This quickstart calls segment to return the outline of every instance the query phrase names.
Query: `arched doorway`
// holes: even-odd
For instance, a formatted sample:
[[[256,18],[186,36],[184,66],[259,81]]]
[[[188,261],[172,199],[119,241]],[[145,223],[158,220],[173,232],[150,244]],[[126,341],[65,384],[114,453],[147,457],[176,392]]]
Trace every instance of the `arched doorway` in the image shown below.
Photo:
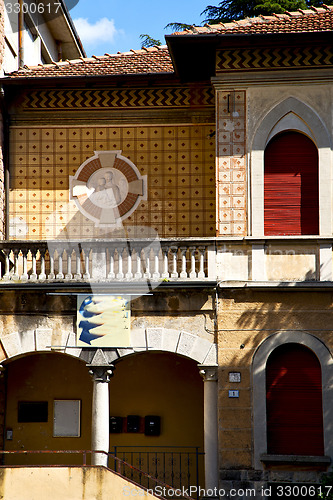
[[[109,384],[110,398],[110,416],[119,419],[117,429],[110,433],[110,452],[115,453],[118,457],[151,474],[166,483],[176,487],[200,484],[204,488],[203,448],[204,444],[203,399],[203,382],[195,361],[173,353],[156,351],[139,353],[124,357],[116,363],[116,370]],[[149,416],[157,419],[159,428],[151,434],[147,426]],[[135,480],[135,475],[130,477]],[[199,467],[197,471],[197,460]]]
[[[316,145],[304,134],[293,131],[289,131],[278,134],[271,139],[265,150],[264,165],[264,235],[296,235],[319,234],[319,199],[318,176],[318,151]]]
[[[308,455],[319,456],[324,455],[322,394],[322,379],[320,362],[314,353],[308,348],[302,345],[290,343],[276,348],[270,355],[267,361],[266,374],[266,400],[267,422],[267,452],[271,454],[292,455]]]
[[[4,449],[21,451],[30,450],[91,450],[91,424],[92,384],[90,376],[84,362],[76,358],[64,354],[43,352],[30,354],[5,362],[6,392],[5,438]],[[82,464],[82,454],[53,454],[6,455],[5,463],[25,465],[34,464]]]

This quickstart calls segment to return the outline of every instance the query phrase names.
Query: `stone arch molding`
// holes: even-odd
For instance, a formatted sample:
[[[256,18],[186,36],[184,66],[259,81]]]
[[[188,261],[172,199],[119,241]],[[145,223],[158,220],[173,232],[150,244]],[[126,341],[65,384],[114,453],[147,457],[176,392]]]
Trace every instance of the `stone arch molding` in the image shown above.
[[[148,328],[146,329],[133,329],[131,332],[131,348],[127,349],[117,349],[107,353],[108,362],[112,362],[125,356],[139,352],[150,351],[162,351],[175,353],[192,359],[200,364],[210,366],[217,366],[217,351],[216,344],[187,332],[174,329],[160,328]],[[47,328],[38,328],[40,329],[26,331],[23,333],[15,332],[1,338],[1,344],[6,356],[5,360],[31,353],[44,352],[51,351],[64,353],[81,359],[89,363],[95,350],[83,350],[80,348],[73,348],[75,345],[75,332],[59,333]]]
[[[263,469],[263,465],[260,460],[260,456],[267,453],[266,426],[267,426],[266,415],[266,364],[269,356],[279,345],[291,343],[301,344],[312,350],[319,360],[321,365],[322,375],[323,407],[323,416],[324,438],[325,454],[333,458],[333,431],[332,427],[333,415],[333,359],[329,350],[321,340],[311,334],[304,332],[289,332],[278,332],[265,339],[257,349],[254,355],[252,365],[253,403],[254,445],[254,460],[256,469]]]
[[[332,231],[332,137],[323,121],[315,110],[301,101],[293,97],[289,97],[272,108],[261,121],[254,134],[250,151],[251,206],[252,216],[252,225],[251,232],[252,236],[264,236],[264,150],[269,141],[279,132],[290,130],[298,131],[307,135],[313,140],[318,149],[319,181],[319,230],[321,236],[330,236]]]

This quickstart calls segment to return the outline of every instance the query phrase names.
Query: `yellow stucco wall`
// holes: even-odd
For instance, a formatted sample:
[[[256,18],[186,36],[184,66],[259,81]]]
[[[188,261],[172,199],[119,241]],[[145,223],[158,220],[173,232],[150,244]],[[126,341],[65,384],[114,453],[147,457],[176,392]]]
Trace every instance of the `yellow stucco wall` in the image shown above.
[[[7,364],[7,395],[5,427],[13,430],[13,441],[5,440],[5,450],[81,450],[90,449],[92,382],[88,370],[82,361],[67,356],[52,354],[44,354],[30,355]],[[55,399],[81,399],[81,437],[53,437],[53,403]],[[18,423],[18,401],[48,401],[48,422],[37,423],[39,422]],[[25,463],[29,464],[40,463],[82,464],[82,455],[63,455],[51,456],[47,455],[13,456],[6,456],[6,463]]]
[[[13,440],[5,440],[5,450],[91,450],[91,412],[93,383],[87,368],[83,362],[65,355],[48,353],[25,356],[7,364],[7,394],[5,428],[13,430]],[[110,452],[114,450],[113,446],[159,446],[158,452],[169,446],[185,446],[189,452],[195,451],[191,447],[199,447],[203,452],[203,384],[195,362],[170,353],[142,353],[119,360],[109,386],[110,396],[110,415],[126,417],[131,414],[136,414],[142,417],[153,414],[161,417],[161,435],[157,437],[147,437],[142,432],[138,434],[123,433],[119,434],[110,434]],[[81,437],[53,437],[53,403],[54,399],[81,399]],[[82,455],[48,455],[21,455],[6,455],[5,464],[82,464]],[[36,422],[22,423],[18,422],[18,401],[48,401],[48,422]],[[195,454],[191,455],[191,461],[195,465]],[[130,457],[118,455],[130,462]],[[201,478],[204,473],[201,466]]]
[[[66,237],[66,226],[72,237],[89,238],[105,235],[105,229],[96,229],[93,222],[80,215],[74,202],[69,202],[69,176],[74,174],[84,161],[94,155],[94,151],[122,150],[122,154],[136,165],[142,175],[147,175],[148,185],[148,200],[141,202],[138,208],[125,222],[125,227],[146,225],[154,228],[161,237],[215,236],[215,141],[213,136],[214,124],[155,125],[138,126],[34,126],[13,126],[10,130],[10,174],[9,217],[12,227],[11,238],[50,239],[57,237]]]
[[[10,468],[0,469],[0,492],[1,498],[13,500],[57,500],[61,498],[68,500],[113,500],[117,500],[134,497],[150,499],[156,498],[142,489],[102,467],[81,468],[77,467],[64,468],[60,467],[52,468],[45,467],[31,468]]]

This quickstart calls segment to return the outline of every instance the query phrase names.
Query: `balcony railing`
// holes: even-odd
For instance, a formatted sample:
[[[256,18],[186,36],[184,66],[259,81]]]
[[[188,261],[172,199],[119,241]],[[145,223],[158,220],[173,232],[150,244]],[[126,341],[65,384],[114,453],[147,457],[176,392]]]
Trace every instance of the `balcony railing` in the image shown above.
[[[4,282],[63,282],[148,281],[157,282],[161,281],[216,280],[215,265],[215,243],[211,241],[189,239],[185,240],[122,240],[85,240],[81,242],[65,240],[41,241],[0,241],[0,280]]]
[[[332,237],[294,237],[282,236],[257,238],[250,237],[167,239],[151,239],[85,240],[81,241],[67,240],[39,241],[0,241],[0,282],[9,284],[34,283],[105,283],[112,282],[151,283],[155,286],[161,282],[206,282],[241,283],[267,282],[272,283],[305,282],[333,282],[333,268]]]

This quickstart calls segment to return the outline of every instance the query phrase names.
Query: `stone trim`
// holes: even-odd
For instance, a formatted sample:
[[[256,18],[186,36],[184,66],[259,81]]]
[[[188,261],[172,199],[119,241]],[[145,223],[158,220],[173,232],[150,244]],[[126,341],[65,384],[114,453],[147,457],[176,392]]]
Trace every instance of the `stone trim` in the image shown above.
[[[292,455],[282,455],[262,454],[260,458],[263,463],[267,464],[271,463],[284,464],[316,464],[316,465],[329,464],[331,463],[331,458],[327,456],[314,456]]]
[[[331,423],[333,420],[333,361],[331,353],[322,341],[314,336],[304,332],[299,332],[277,332],[263,341],[256,351],[253,358],[252,369],[253,405],[254,461],[254,468],[262,471],[263,467],[262,456],[267,455],[266,412],[266,365],[268,357],[274,349],[283,344],[290,343],[297,343],[305,346],[312,350],[319,360],[321,365],[322,375],[323,407],[323,420],[325,456],[333,457],[333,434],[331,430]]]
[[[129,350],[119,356],[135,352],[157,350],[171,352],[182,355],[194,360],[203,365],[208,365],[217,366],[217,346],[213,343],[190,333],[173,329],[161,328],[149,328],[145,329],[133,329],[131,332],[131,340],[133,349],[130,353]]]
[[[146,329],[133,329],[131,332],[131,348],[127,349],[117,349],[118,357],[116,354],[114,359],[123,357],[127,355],[150,350],[172,352],[190,358],[202,365],[217,366],[217,348],[216,344],[190,333],[174,329],[160,328],[148,328]],[[82,358],[81,352],[85,352],[80,348],[73,348],[75,345],[75,332],[64,332],[60,334],[51,329],[44,328],[23,332],[14,332],[1,338],[0,341],[7,359],[33,352],[40,352],[51,351],[63,353],[79,358]]]
[[[318,149],[319,161],[319,211],[320,235],[332,235],[332,222],[331,205],[332,193],[331,154],[332,140],[324,123],[316,112],[310,106],[291,96],[278,104],[267,113],[256,130],[250,148],[251,198],[252,228],[251,232],[252,236],[262,237],[264,233],[264,150],[269,140],[278,133],[284,130],[295,130],[303,133],[306,132],[316,144]]]

